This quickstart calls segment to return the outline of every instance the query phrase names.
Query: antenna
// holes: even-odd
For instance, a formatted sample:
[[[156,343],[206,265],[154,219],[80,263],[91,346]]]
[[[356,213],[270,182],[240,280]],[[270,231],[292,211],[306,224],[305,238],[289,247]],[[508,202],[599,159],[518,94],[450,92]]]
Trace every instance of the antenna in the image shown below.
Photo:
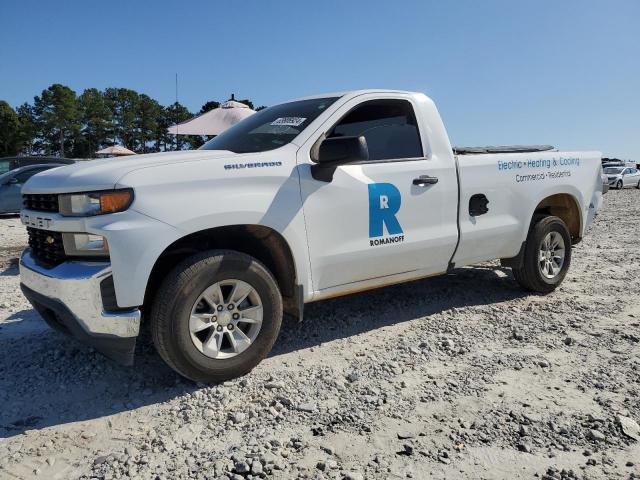
[[[177,110],[178,98],[178,75],[176,71],[175,78],[175,98],[176,108]],[[176,125],[176,150],[180,149],[179,148],[179,122],[177,122]]]

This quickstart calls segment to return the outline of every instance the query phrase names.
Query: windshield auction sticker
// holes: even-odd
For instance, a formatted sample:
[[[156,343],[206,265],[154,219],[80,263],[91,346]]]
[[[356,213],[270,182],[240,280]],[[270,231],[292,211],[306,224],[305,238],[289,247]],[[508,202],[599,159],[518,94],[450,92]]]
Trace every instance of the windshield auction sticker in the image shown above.
[[[517,183],[546,180],[571,176],[571,170],[576,167],[580,167],[580,158],[576,157],[555,157],[548,159],[534,159],[506,161],[500,160],[496,163],[499,171],[511,171],[516,173],[515,180]],[[532,173],[521,173],[523,170],[527,170]]]
[[[273,121],[270,125],[275,126],[289,126],[296,127],[301,125],[307,119],[304,117],[280,117]]]

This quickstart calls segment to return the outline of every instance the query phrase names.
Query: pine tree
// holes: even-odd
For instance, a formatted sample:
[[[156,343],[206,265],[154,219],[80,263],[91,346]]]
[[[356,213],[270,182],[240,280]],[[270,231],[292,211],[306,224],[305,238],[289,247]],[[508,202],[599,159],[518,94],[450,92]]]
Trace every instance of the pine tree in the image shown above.
[[[37,119],[37,125],[42,146],[44,153],[49,155],[56,154],[62,157],[72,150],[74,141],[77,137],[81,127],[81,113],[75,92],[68,87],[58,84],[54,84],[42,92],[41,97],[34,97],[34,109]]]
[[[19,116],[9,104],[5,101],[0,101],[0,157],[17,155],[20,149],[21,145],[20,131],[21,129]]]

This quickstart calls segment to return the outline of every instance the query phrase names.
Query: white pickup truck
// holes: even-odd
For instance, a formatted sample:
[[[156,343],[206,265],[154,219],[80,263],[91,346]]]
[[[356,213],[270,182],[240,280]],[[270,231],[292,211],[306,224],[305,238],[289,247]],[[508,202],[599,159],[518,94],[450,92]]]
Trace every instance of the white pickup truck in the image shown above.
[[[453,149],[434,103],[424,94],[389,90],[366,90],[304,98],[262,110],[209,141],[199,150],[152,154],[79,163],[36,175],[23,188],[22,222],[28,227],[29,245],[20,260],[21,284],[25,296],[50,325],[74,336],[121,363],[131,364],[141,325],[148,326],[159,355],[182,376],[198,381],[219,381],[247,373],[267,355],[276,340],[284,312],[302,320],[304,303],[445,273],[456,267],[497,259],[512,269],[516,281],[528,290],[547,294],[561,283],[569,268],[572,246],[581,240],[602,202],[601,152],[561,152],[543,147],[497,147]]]

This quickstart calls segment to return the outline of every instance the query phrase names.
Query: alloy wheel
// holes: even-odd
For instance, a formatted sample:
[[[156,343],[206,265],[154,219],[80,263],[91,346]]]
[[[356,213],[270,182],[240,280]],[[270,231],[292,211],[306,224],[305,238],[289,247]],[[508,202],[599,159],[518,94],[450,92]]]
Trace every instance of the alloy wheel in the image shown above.
[[[565,260],[565,243],[562,236],[559,232],[553,231],[547,234],[541,243],[539,251],[539,266],[541,274],[548,279],[552,279],[558,275],[561,271]]]
[[[226,359],[234,357],[245,351],[256,340],[261,328],[263,316],[263,304],[258,292],[249,284],[243,281],[235,279],[228,279],[216,283],[207,288],[198,298],[192,308],[189,323],[189,330],[194,346],[207,357],[215,359]]]

